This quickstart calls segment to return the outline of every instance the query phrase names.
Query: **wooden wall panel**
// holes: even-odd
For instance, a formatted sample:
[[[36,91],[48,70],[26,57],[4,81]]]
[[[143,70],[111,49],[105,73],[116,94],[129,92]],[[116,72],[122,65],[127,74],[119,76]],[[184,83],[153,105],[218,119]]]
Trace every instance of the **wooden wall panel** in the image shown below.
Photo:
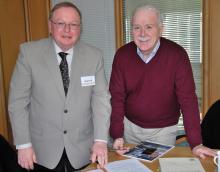
[[[122,0],[114,0],[115,7],[114,5],[115,11],[115,32],[116,36],[115,34],[116,38],[116,49],[120,48],[123,44],[124,46],[123,37],[123,4]]]
[[[0,133],[4,134],[4,135],[7,139],[8,135],[8,131],[7,126],[6,120],[7,122],[6,114],[5,101],[4,97],[5,99],[4,90],[4,83],[2,82],[3,80],[2,60],[2,56],[1,41],[1,36],[0,39],[0,82],[1,80],[0,85]]]
[[[11,131],[9,123],[7,111],[8,93],[10,80],[13,69],[18,55],[19,49],[19,45],[24,42],[39,39],[48,36],[48,27],[47,23],[48,17],[48,13],[50,6],[50,0],[0,0],[0,22],[1,20],[0,29],[0,133],[7,138],[5,139],[11,140]]]
[[[2,88],[1,93],[1,118],[1,122],[5,124],[0,126],[0,131],[7,139],[9,134],[7,128],[8,120],[7,109],[8,93],[9,83],[12,71],[17,57],[18,51],[18,46],[21,42],[25,42],[26,40],[25,25],[24,14],[23,9],[24,11],[24,5],[23,0],[17,0],[13,1],[1,0],[0,3],[0,19],[1,23],[0,27],[1,57],[1,84]]]
[[[27,36],[28,40],[36,40],[42,38],[47,37],[49,33],[48,32],[48,20],[50,4],[50,1],[46,0],[25,0],[25,6],[26,14],[25,12],[26,22],[26,29],[28,34]]]
[[[220,22],[219,18],[220,14],[220,1],[218,0],[206,1],[208,0],[203,0],[203,51],[204,49],[203,56],[203,112],[207,112],[208,108],[217,100],[220,99],[220,79],[219,75],[220,71],[220,31],[219,33],[220,26]]]
[[[3,0],[2,2],[1,0],[0,9],[1,17],[0,21],[4,24],[1,24],[1,42],[2,56],[2,60],[3,80],[6,96],[5,94],[6,101],[7,103],[7,99],[9,83],[11,75],[18,53],[18,46],[21,42],[25,42],[26,40],[25,26],[24,15],[23,8],[24,10],[24,5],[22,0],[11,1]]]

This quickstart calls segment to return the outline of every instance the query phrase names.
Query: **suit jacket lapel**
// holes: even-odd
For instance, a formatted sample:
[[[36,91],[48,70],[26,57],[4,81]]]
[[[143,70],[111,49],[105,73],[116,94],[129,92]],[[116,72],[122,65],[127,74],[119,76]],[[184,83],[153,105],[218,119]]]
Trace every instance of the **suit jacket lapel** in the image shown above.
[[[54,81],[57,88],[60,93],[61,97],[63,97],[65,100],[65,95],[64,91],[63,84],[59,68],[58,63],[56,58],[56,54],[54,46],[51,38],[49,38],[48,43],[48,47],[45,47],[44,59],[45,61],[52,78]]]

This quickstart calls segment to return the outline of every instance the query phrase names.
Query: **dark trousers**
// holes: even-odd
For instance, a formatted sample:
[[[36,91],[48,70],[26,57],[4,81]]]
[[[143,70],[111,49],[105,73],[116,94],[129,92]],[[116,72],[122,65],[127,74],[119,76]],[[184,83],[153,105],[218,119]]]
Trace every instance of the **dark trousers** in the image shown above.
[[[73,168],[67,156],[65,149],[64,150],[62,156],[58,164],[55,168],[56,169],[49,169],[38,164],[34,164],[34,170],[31,170],[31,172],[45,171],[45,172],[49,171],[47,172],[70,172],[79,171],[83,169],[84,168],[89,165],[90,164],[88,164],[84,166],[79,169],[77,169]]]
[[[5,139],[5,138],[0,135],[0,172],[27,172],[29,171],[25,169],[20,166],[17,161],[17,153]],[[65,149],[64,150],[62,156],[58,164],[55,169],[49,169],[38,164],[34,164],[34,170],[30,170],[30,172],[71,172],[81,170],[87,166],[87,165],[79,169],[74,169],[71,165],[68,159]]]
[[[65,149],[64,150],[62,156],[58,164],[55,169],[53,169],[51,170],[45,167],[41,166],[37,164],[34,165],[34,170],[32,170],[33,172],[38,171],[43,171],[41,170],[45,171],[58,172],[71,172],[76,171],[78,170],[74,169],[68,159]]]

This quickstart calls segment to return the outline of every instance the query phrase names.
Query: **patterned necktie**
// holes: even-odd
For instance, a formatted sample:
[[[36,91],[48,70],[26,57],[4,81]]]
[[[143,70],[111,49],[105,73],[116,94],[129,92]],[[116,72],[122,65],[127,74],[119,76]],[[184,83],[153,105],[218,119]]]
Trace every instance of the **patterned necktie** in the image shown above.
[[[59,53],[58,53],[62,59],[60,64],[59,67],[60,69],[63,82],[64,89],[65,93],[65,95],[67,95],[69,83],[69,77],[68,64],[66,59],[67,53],[61,52]]]

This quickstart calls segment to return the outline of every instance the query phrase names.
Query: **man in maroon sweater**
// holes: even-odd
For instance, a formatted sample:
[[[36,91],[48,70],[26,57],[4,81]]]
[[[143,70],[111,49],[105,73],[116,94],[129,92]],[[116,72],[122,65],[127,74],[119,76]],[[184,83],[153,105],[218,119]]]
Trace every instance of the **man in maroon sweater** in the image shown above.
[[[194,154],[202,158],[209,156],[215,156],[216,152],[202,145],[199,112],[197,99],[190,61],[186,52],[181,46],[171,41],[161,37],[163,28],[162,23],[162,18],[159,11],[154,6],[143,6],[136,9],[132,19],[132,32],[134,41],[130,42],[119,49],[116,53],[113,64],[110,82],[110,86],[112,109],[110,129],[110,135],[114,140],[113,147],[116,149],[122,149],[118,153],[124,153],[124,142],[137,144],[142,141],[147,140],[169,144],[175,144],[177,129],[177,124],[181,112],[183,115],[184,125],[188,140]]]

